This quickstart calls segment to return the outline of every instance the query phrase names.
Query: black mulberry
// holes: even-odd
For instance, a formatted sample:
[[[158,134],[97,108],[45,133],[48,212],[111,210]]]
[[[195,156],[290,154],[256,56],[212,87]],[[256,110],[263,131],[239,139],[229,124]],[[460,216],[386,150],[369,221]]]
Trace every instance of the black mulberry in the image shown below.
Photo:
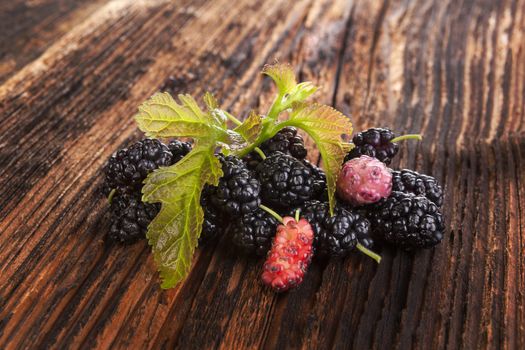
[[[210,200],[209,195],[206,190],[202,193],[200,202],[203,209],[204,215],[201,234],[199,238],[199,245],[203,245],[215,240],[219,237],[224,233],[226,224],[224,223],[224,219],[218,209],[209,203]]]
[[[297,133],[297,129],[293,127],[285,127],[279,131],[276,135],[262,143],[259,147],[264,154],[268,156],[276,152],[281,152],[285,154],[290,155],[295,158],[301,160],[305,159],[307,153],[302,136]],[[257,152],[252,152],[244,158],[250,169],[255,169],[258,164],[263,161]]]
[[[174,164],[178,162],[179,161],[191,151],[192,147],[191,143],[189,142],[184,142],[177,140],[172,140],[168,145],[169,150],[172,154],[172,164]]]
[[[150,172],[162,166],[168,166],[172,164],[172,154],[167,146],[155,139],[145,139],[135,143],[129,147],[120,150],[111,156],[106,165],[105,170],[105,180],[104,191],[107,196],[111,190],[116,189],[118,194],[139,194],[144,180]]]
[[[281,152],[277,151],[269,156],[262,162],[256,168],[257,175],[261,184],[263,200],[272,207],[281,208],[295,206],[313,198],[314,194],[312,171],[300,161],[292,157]]]
[[[434,177],[426,175],[407,169],[404,169],[400,171],[392,171],[392,190],[401,192],[410,193],[420,196],[425,196],[439,207],[441,207],[443,203],[443,192],[442,188]]]
[[[212,204],[221,211],[233,215],[238,215],[248,213],[257,209],[261,203],[260,194],[261,187],[259,181],[253,176],[251,171],[246,166],[242,160],[234,156],[224,156],[220,154],[218,156],[222,164],[223,176],[216,187],[208,186],[205,190],[210,192],[209,196]]]
[[[313,182],[313,199],[317,199],[323,201],[329,200],[327,194],[327,189],[326,176],[324,171],[320,168],[306,160],[302,162],[311,170]]]
[[[270,250],[272,243],[272,239],[275,235],[278,222],[275,218],[262,209],[257,209],[257,210],[243,215],[233,224],[232,231],[234,244],[243,251],[249,254],[254,254],[260,256],[264,256]]]
[[[344,160],[345,161],[365,155],[379,159],[382,162],[388,165],[399,150],[398,144],[391,142],[396,136],[390,129],[382,128],[372,128],[365,131],[360,132],[355,135],[354,136],[352,141],[355,146],[347,155]]]
[[[398,246],[406,250],[412,250],[422,248],[429,248],[435,246],[443,239],[444,231],[444,224],[442,215],[436,204],[425,197],[401,192],[394,191],[390,196],[369,207],[370,211],[368,217],[371,223],[373,237],[378,240]]]
[[[328,202],[312,201],[307,201],[301,208],[300,216],[305,218],[311,225],[315,234],[314,246],[318,255],[332,257],[345,257],[355,248],[358,242],[367,248],[371,247],[373,242],[370,237],[370,224],[368,220],[356,211],[350,209],[346,209],[339,205],[335,207],[334,215],[330,217],[329,206]]]
[[[112,214],[111,227],[108,235],[110,239],[116,242],[124,244],[130,244],[135,242],[140,239],[144,238],[149,224],[155,217],[160,209],[160,204],[151,204],[141,202],[140,197],[133,195],[120,195],[112,198],[111,208]]]

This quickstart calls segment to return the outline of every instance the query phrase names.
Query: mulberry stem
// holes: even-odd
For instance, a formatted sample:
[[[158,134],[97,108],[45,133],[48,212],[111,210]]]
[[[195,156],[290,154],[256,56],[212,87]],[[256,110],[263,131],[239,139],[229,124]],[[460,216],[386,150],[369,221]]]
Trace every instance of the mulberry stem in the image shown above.
[[[419,134],[405,134],[407,135],[402,135],[395,138],[390,141],[391,143],[395,143],[401,141],[412,139],[418,140],[422,140],[422,136]]]
[[[116,189],[114,189],[116,188],[112,189],[108,196],[108,201],[110,205],[111,205],[113,198],[114,197],[116,193]]]
[[[264,153],[259,147],[255,147],[254,150],[264,161],[266,159],[266,155]]]
[[[225,111],[224,112],[225,116],[230,120],[237,125],[241,125],[242,123],[241,121],[229,113]]]
[[[277,213],[268,207],[264,205],[261,204],[259,207],[271,215],[281,223],[283,223],[283,218]]]
[[[357,243],[356,247],[363,253],[373,259],[379,264],[381,261],[381,256],[374,252],[366,248],[362,245],[359,243]]]

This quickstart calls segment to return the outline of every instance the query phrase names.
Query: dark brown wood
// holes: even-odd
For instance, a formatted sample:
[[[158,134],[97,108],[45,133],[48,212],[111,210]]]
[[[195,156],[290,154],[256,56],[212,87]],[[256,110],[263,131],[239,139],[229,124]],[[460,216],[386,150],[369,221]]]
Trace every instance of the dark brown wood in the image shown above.
[[[353,348],[357,349],[380,348],[493,348],[516,349],[525,348],[525,281],[524,252],[525,144],[525,2],[520,0],[408,1],[301,0],[288,2],[239,0],[15,1],[0,3],[0,319],[0,348]],[[189,278],[171,291],[160,291],[155,267],[145,241],[130,247],[113,246],[103,239],[109,225],[106,202],[98,195],[102,166],[112,152],[140,136],[131,117],[140,103],[159,89],[198,96],[210,89],[233,112],[245,118],[250,109],[266,110],[274,89],[259,73],[263,65],[276,59],[293,64],[300,78],[322,85],[315,99],[334,106],[352,117],[356,129],[385,125],[401,132],[421,132],[425,140],[403,144],[394,168],[410,167],[437,177],[446,187],[446,239],[436,249],[410,254],[384,248],[380,266],[358,254],[342,261],[314,262],[301,288],[279,296],[259,286],[261,261],[232,255],[227,238],[197,251]],[[309,141],[311,161],[318,161],[318,154]]]

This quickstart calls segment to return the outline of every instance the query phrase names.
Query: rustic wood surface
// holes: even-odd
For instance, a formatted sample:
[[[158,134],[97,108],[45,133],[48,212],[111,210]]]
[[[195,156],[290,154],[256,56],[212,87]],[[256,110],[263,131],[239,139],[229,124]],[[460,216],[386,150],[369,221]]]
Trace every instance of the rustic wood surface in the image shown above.
[[[525,208],[525,43],[525,0],[425,0],[346,1],[340,0],[255,1],[251,0],[114,0],[13,0],[0,3],[0,348],[198,348],[251,348],[504,349],[525,349]],[[263,65],[276,59],[293,64],[302,80],[310,80],[323,86],[315,98],[352,116],[356,129],[374,126],[390,126],[400,132],[422,132],[424,141],[405,143],[393,167],[410,167],[435,176],[445,185],[446,238],[437,248],[412,255],[383,248],[381,265],[358,254],[347,259],[314,264],[299,290],[278,296],[258,285],[261,262],[227,255],[228,241],[197,251],[189,279],[172,290],[160,291],[155,267],[145,241],[130,247],[113,246],[103,239],[108,229],[107,204],[98,194],[102,166],[113,151],[140,137],[131,118],[139,104],[159,89],[198,95],[209,89],[232,111],[243,116],[252,108],[267,109],[273,92],[271,83],[259,74]],[[309,158],[318,160],[314,149]]]

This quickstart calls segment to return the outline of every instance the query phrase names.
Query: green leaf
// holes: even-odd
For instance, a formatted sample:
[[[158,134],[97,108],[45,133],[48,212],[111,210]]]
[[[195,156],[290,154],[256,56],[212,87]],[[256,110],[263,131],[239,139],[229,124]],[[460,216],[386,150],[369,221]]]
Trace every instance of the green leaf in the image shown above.
[[[284,97],[282,102],[285,106],[287,108],[294,103],[303,101],[315,92],[318,88],[310,82],[303,82],[298,84],[290,91],[288,95]]]
[[[341,138],[342,134],[352,134],[352,125],[349,119],[341,113],[330,106],[315,104],[302,104],[294,104],[289,120],[282,123],[281,125],[292,125],[302,129],[308,133],[316,143],[322,158],[324,169],[326,174],[328,195],[330,206],[330,210],[332,214],[335,206],[335,193],[337,177],[338,177],[342,162],[346,154],[346,147]]]
[[[171,288],[184,279],[189,272],[194,251],[202,228],[203,218],[203,211],[200,205],[200,198],[203,186],[207,184],[217,185],[219,179],[222,175],[221,164],[214,155],[216,144],[212,138],[208,142],[198,143],[189,154],[173,166],[158,169],[149,175],[143,188],[143,200],[147,202],[162,202],[161,210],[149,226],[147,236],[149,243],[152,247],[154,258],[158,266],[162,282],[161,288]]]
[[[157,93],[139,107],[139,113],[135,115],[135,119],[140,129],[149,137],[161,138],[170,137],[182,137],[205,138],[212,134],[222,133],[225,134],[224,127],[211,113],[202,111],[192,97],[188,95],[179,95],[180,104],[175,101],[168,93]]]
[[[204,99],[204,101],[209,110],[210,111],[215,110],[213,109],[219,108],[219,104],[217,100],[213,95],[212,93],[208,92],[206,92],[203,99]]]
[[[221,126],[225,129],[227,128],[226,123],[228,119],[228,113],[220,109],[220,105],[214,96],[210,92],[206,92],[203,98],[204,101],[212,118],[215,118],[214,123]]]
[[[289,64],[276,63],[272,65],[266,65],[263,69],[262,73],[271,77],[277,86],[277,87],[281,96],[289,93],[297,84],[295,78],[295,74],[292,68]]]
[[[277,120],[278,115],[285,110],[289,109],[294,103],[302,102],[317,90],[317,87],[310,82],[304,82],[297,84],[295,79],[295,75],[290,65],[283,64],[266,65],[263,70],[263,74],[270,76],[274,81],[277,86],[279,93],[277,97],[274,101],[267,116],[271,120]]]
[[[255,112],[256,111],[251,111],[248,117],[241,125],[238,126],[233,130],[242,135],[245,140],[249,143],[253,143],[257,138],[261,132],[262,126],[262,117]]]
[[[227,130],[225,112],[218,109],[218,104],[211,94],[206,94],[204,98],[208,110],[204,112],[190,95],[179,95],[177,103],[168,93],[158,93],[140,106],[139,112],[135,117],[139,127],[149,137],[191,137],[195,140],[193,150],[175,165],[158,169],[148,175],[143,188],[143,201],[153,203],[161,203],[161,210],[148,227],[147,237],[160,273],[163,288],[171,288],[186,277],[189,271],[193,255],[202,229],[203,213],[200,203],[200,198],[203,187],[207,184],[216,185],[222,174],[221,164],[214,154],[217,147],[228,149],[238,149],[246,146],[242,135],[232,130]]]

